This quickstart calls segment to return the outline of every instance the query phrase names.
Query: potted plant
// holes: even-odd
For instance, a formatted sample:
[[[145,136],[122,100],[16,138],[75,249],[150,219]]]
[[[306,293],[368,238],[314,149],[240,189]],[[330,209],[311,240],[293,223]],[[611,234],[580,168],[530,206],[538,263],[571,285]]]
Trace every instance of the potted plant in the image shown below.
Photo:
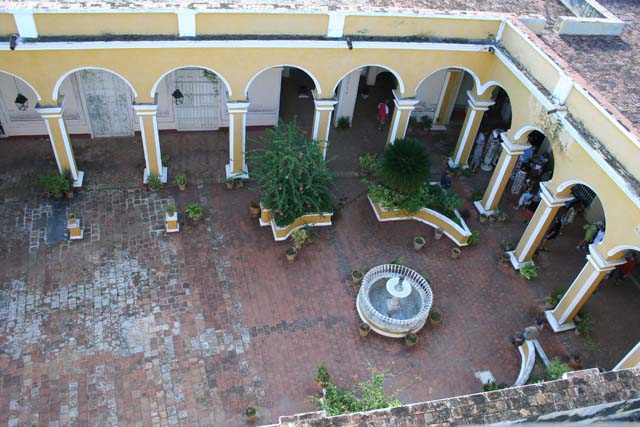
[[[377,160],[375,155],[371,153],[366,153],[358,158],[358,162],[359,168],[360,173],[367,176],[371,175],[375,172],[375,168]]]
[[[185,173],[181,173],[177,175],[176,176],[175,181],[180,191],[185,191],[186,187],[187,179],[187,177]]]
[[[176,211],[176,207],[173,205],[167,205],[165,209],[166,213],[168,216],[172,216],[174,215]]]
[[[423,116],[422,119],[422,121],[423,129],[428,132],[429,134],[433,124],[433,120],[431,117],[427,116]]]
[[[405,342],[406,346],[410,348],[414,346],[417,342],[418,338],[416,334],[412,333],[410,333],[405,336]]]
[[[230,178],[226,178],[225,182],[227,190],[228,189],[232,189],[234,188],[235,180],[233,177],[228,177]]]
[[[160,177],[153,175],[149,175],[147,183],[148,187],[150,191],[155,192],[159,190],[161,188],[162,184]]]
[[[535,264],[533,261],[529,261],[522,266],[519,271],[521,276],[528,280],[531,280],[537,277],[538,275]]]
[[[289,262],[293,262],[294,261],[298,251],[295,248],[291,247],[293,248],[288,248],[285,253],[286,257]]]
[[[353,270],[351,274],[352,282],[356,285],[360,284],[362,282],[363,276],[363,272],[360,270]]]
[[[252,422],[255,421],[256,417],[256,409],[253,407],[250,406],[246,408],[245,412],[246,418],[248,422]]]
[[[370,326],[366,323],[362,322],[364,323],[360,323],[359,328],[359,332],[360,336],[365,337],[367,336],[370,331]]]
[[[291,234],[291,238],[294,244],[294,249],[299,250],[300,250],[308,238],[308,235],[306,229],[302,228],[301,228],[294,230]]]
[[[440,240],[442,237],[444,233],[443,229],[436,227],[434,230],[434,237],[436,240]]]
[[[69,212],[67,215],[68,224],[72,224],[75,223],[77,217],[75,213]]]
[[[305,133],[293,122],[281,123],[274,129],[265,131],[268,136],[261,138],[264,148],[254,152],[252,175],[258,185],[263,208],[271,211],[271,217],[277,227],[285,227],[304,215],[332,212],[333,206],[333,195],[330,189],[333,183],[333,177],[317,144],[307,138]]]
[[[345,116],[340,116],[342,117],[339,117],[336,124],[336,128],[342,130],[349,129],[351,125],[349,117]]]
[[[483,213],[481,213],[479,217],[479,222],[481,223],[485,223],[488,219],[488,215]]]
[[[456,247],[452,248],[452,249],[450,254],[451,258],[455,259],[459,258],[460,254],[461,254],[461,250],[458,248]]]
[[[328,371],[328,370],[324,364],[319,364],[317,369],[316,378],[316,383],[322,388],[326,388],[330,383],[330,375]]]
[[[167,205],[165,209],[165,229],[167,233],[171,233],[180,231],[179,230],[178,217],[176,207],[173,205]]]
[[[253,201],[251,201],[249,210],[250,212],[250,217],[253,218],[258,218],[260,215],[261,211],[259,202]]]
[[[203,213],[201,205],[200,205],[196,203],[192,203],[194,204],[190,204],[186,207],[185,214],[186,212],[188,218],[195,222],[199,221],[203,214]]]
[[[243,188],[244,184],[244,180],[242,178],[238,177],[237,177],[233,179],[233,186],[236,188]]]
[[[503,252],[501,258],[501,262],[504,264],[509,264],[510,262],[510,254],[506,252]]]
[[[504,211],[500,210],[496,213],[496,217],[499,222],[506,222],[509,218],[508,214]]]
[[[472,230],[471,231],[471,236],[469,236],[468,242],[467,242],[469,246],[476,246],[479,240],[479,231],[474,229]]]
[[[417,251],[421,250],[424,247],[425,243],[426,243],[424,238],[420,236],[416,236],[418,237],[414,237],[413,241],[414,245],[414,249]]]
[[[442,320],[442,316],[438,309],[432,308],[432,309],[429,314],[429,320],[431,324],[435,326],[440,324]]]
[[[514,250],[516,246],[514,242],[510,240],[506,240],[506,239],[502,241],[501,244],[505,252],[508,252]]]
[[[575,322],[576,327],[575,331],[575,335],[578,336],[589,336],[592,328],[592,323],[590,317],[586,316],[583,316],[581,320],[579,322]]]

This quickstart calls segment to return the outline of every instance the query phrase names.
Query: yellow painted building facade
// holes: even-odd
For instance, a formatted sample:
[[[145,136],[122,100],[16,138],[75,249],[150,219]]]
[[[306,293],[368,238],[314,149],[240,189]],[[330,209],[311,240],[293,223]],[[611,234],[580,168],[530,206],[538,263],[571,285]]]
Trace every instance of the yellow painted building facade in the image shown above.
[[[362,67],[378,66],[394,74],[397,84],[388,142],[403,137],[416,102],[416,92],[424,80],[442,69],[455,72],[447,84],[453,88],[459,69],[474,77],[465,120],[450,164],[465,167],[483,114],[491,103],[491,90],[500,86],[509,96],[512,114],[510,128],[503,134],[502,153],[477,210],[490,214],[496,210],[518,157],[527,149],[527,137],[532,130],[542,132],[551,144],[555,166],[552,180],[543,184],[542,202],[511,257],[515,269],[528,262],[558,210],[570,198],[573,185],[584,184],[596,193],[602,204],[608,228],[603,243],[591,246],[587,262],[556,309],[546,314],[555,331],[572,328],[571,320],[605,274],[621,262],[625,249],[640,250],[640,199],[636,182],[640,174],[640,144],[636,132],[625,128],[589,94],[591,90],[582,86],[547,53],[523,24],[508,15],[393,14],[333,12],[268,13],[196,10],[75,10],[0,10],[0,34],[6,37],[18,33],[23,39],[13,51],[6,42],[0,50],[0,72],[14,77],[33,90],[38,112],[46,123],[60,171],[69,169],[80,185],[82,172],[76,169],[72,143],[60,112],[65,106],[59,90],[65,78],[78,70],[95,69],[115,74],[131,89],[135,100],[132,106],[140,126],[146,161],[145,175],[167,176],[161,162],[161,146],[156,117],[158,85],[172,71],[186,67],[200,67],[213,72],[222,82],[228,96],[230,148],[226,176],[250,176],[244,157],[246,114],[251,101],[247,94],[252,81],[265,70],[284,66],[300,68],[312,78],[315,107],[313,137],[325,145],[330,138],[331,115],[336,101],[336,89],[344,76]],[[449,100],[452,96],[444,87],[442,99]]]

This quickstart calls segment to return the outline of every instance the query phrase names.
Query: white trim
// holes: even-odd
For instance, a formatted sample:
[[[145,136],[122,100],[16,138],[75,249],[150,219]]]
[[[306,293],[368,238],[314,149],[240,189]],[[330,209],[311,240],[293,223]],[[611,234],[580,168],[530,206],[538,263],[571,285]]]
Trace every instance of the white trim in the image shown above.
[[[511,30],[517,33],[525,43],[526,43],[532,48],[537,51],[538,54],[543,57],[547,64],[554,68],[554,69],[560,76],[563,72],[562,69],[539,47],[528,37],[517,27],[509,20],[506,20],[505,23],[509,26]],[[498,51],[498,49],[495,50]]]
[[[496,42],[498,42],[501,40],[506,24],[506,19],[503,18],[500,25],[497,33],[495,37]]]
[[[507,175],[507,171],[511,159],[506,157],[516,157],[509,153],[504,142],[503,141],[502,145],[505,150],[505,157],[501,160],[503,160],[502,164],[499,170],[494,171],[494,175],[497,171],[496,179],[493,180],[494,184],[491,189],[488,197],[487,202],[483,209],[487,210],[492,205],[495,199],[498,192],[498,189],[503,181]]]
[[[638,342],[624,357],[613,369],[614,371],[617,370],[623,369],[624,364],[636,353],[640,352],[640,342]],[[638,364],[637,364],[633,367],[637,367],[640,365]]]
[[[137,92],[132,84],[124,77],[120,74],[112,70],[105,68],[101,67],[87,66],[83,66],[68,71],[59,78],[56,83],[53,90],[52,97],[53,100],[57,100],[58,98],[60,88],[65,79],[70,75],[78,71],[85,70],[97,70],[104,71],[108,72],[117,76],[121,79],[128,85],[136,99],[138,95]]]
[[[556,333],[567,331],[573,329],[575,329],[575,325],[572,321],[561,324],[556,320],[553,314],[553,310],[545,310],[545,316],[552,330]]]
[[[254,79],[258,77],[263,72],[273,68],[287,67],[294,68],[304,71],[312,80],[315,86],[315,90],[318,94],[322,94],[322,90],[318,80],[309,70],[305,68],[298,65],[288,64],[274,64],[262,69],[253,76],[248,82],[245,88],[244,93],[245,97],[248,97],[248,92],[251,85]],[[280,47],[292,47],[287,44]]]
[[[507,154],[511,156],[518,156],[524,153],[527,149],[531,147],[531,145],[527,143],[528,144],[514,144],[509,138],[507,132],[502,132],[501,135],[502,140],[501,145]]]
[[[316,109],[314,112],[313,131],[312,136],[312,140],[317,140],[319,132],[319,123],[321,115],[320,110]]]
[[[486,111],[495,104],[495,100],[483,100],[476,97],[474,93],[470,89],[467,92],[467,102],[469,106],[474,110],[479,111]]]
[[[235,139],[235,118],[233,114],[229,111],[229,165],[229,170],[233,173],[234,160],[234,156],[235,150],[234,151]]]
[[[245,159],[246,145],[246,115],[250,102],[248,101],[230,101],[226,103],[229,114],[229,164],[225,166],[226,178],[239,178],[248,179],[248,172]],[[234,164],[235,126],[235,114],[242,114],[242,136],[241,140],[242,148],[241,152],[242,162],[242,173],[233,173]]]
[[[590,254],[586,257],[593,265],[597,270],[602,271],[608,271],[614,269],[616,266],[624,264],[627,261],[623,259],[612,260],[612,261],[606,259],[601,255],[597,249],[596,244],[589,244],[589,250]]]
[[[301,218],[310,217],[319,217],[323,219],[328,216],[328,220],[326,220],[315,222],[304,223],[296,227],[291,230],[283,237],[277,237],[276,232],[278,230],[286,230],[289,226],[281,227],[276,225],[272,214],[269,222],[263,222],[261,216],[259,218],[259,226],[270,226],[274,237],[275,241],[283,241],[289,238],[292,233],[296,230],[303,228],[306,226],[312,227],[327,226],[332,226],[332,216],[335,214],[332,212],[322,212],[320,213],[315,213],[303,215],[297,219]],[[262,204],[260,209],[263,209]]]
[[[69,162],[71,175],[75,182],[78,178],[78,173],[74,157],[71,151],[71,146],[68,134],[64,120],[61,114],[58,118],[58,125],[61,133],[66,154]]]
[[[401,113],[396,108],[396,112],[395,110],[393,116],[393,121],[389,134],[389,144],[394,144],[396,138],[400,120]],[[395,104],[395,99],[394,102]],[[397,108],[397,103],[396,106]]]
[[[526,132],[538,131],[544,135],[544,131],[539,128],[535,126],[529,125],[525,125],[517,131],[514,135],[515,140],[519,140]]]
[[[180,9],[175,12],[177,16],[178,20],[179,37],[196,37],[196,16],[198,12],[195,10],[190,10]]]
[[[143,116],[152,116],[152,122],[154,130],[154,136],[155,140],[154,142],[156,150],[156,164],[161,172],[161,182],[166,184],[168,177],[168,173],[165,173],[166,168],[162,166],[157,123],[157,111],[158,107],[157,104],[134,104],[132,107],[138,117],[140,128],[146,164],[145,172],[143,182],[146,183],[150,172],[150,160],[147,148],[148,141],[145,129]]]
[[[535,241],[542,231],[543,226],[551,214],[555,209],[545,204],[543,205],[539,205],[536,211],[536,214],[538,209],[544,209],[542,215],[539,216],[539,219],[536,224],[524,246],[523,249],[517,259],[518,262],[523,263],[528,262],[525,258],[529,252],[530,252]]]
[[[327,29],[327,37],[332,38],[338,38],[343,37],[344,32],[345,14],[343,13],[330,12],[328,15],[329,19]]]
[[[635,251],[640,252],[640,247],[631,245],[619,245],[612,248],[607,252],[607,257],[611,257],[622,251],[631,250]]]
[[[14,20],[20,37],[25,38],[37,38],[38,34],[37,27],[33,15],[33,10],[29,9],[20,9],[14,11],[13,14]]]
[[[480,87],[481,83],[480,79],[474,71],[464,66],[453,65],[451,66],[442,67],[432,72],[421,80],[416,87],[415,92],[417,92],[419,88],[425,81],[436,73],[442,70],[449,70],[451,69],[456,70],[460,70],[466,72],[471,75],[474,81],[475,87]]]
[[[390,73],[394,75],[395,78],[401,93],[405,93],[405,87],[403,82],[399,74],[394,70],[385,65],[379,64],[371,64],[370,63],[366,64],[360,65],[353,68],[349,71],[343,74],[337,81],[333,87],[332,93],[335,93],[337,87],[343,79],[351,73],[357,70],[368,67],[377,67],[381,68]]]
[[[557,322],[561,325],[567,322],[569,316],[593,285],[601,272],[594,268],[594,269],[582,283],[575,297],[572,298],[568,303],[568,305],[562,313],[558,313],[558,317]],[[571,298],[569,294],[574,284],[572,284],[558,304],[558,308],[560,307],[565,299]],[[588,267],[587,263],[578,275],[574,281],[581,277]],[[589,254],[587,258],[593,266]]]
[[[155,97],[157,90],[157,88],[161,81],[169,74],[177,70],[187,68],[196,68],[205,70],[209,71],[213,73],[224,83],[228,93],[228,97],[232,95],[231,85],[228,82],[220,73],[213,69],[205,66],[199,65],[181,65],[170,70],[162,74],[158,80],[157,79],[151,90],[149,96],[151,97]]]

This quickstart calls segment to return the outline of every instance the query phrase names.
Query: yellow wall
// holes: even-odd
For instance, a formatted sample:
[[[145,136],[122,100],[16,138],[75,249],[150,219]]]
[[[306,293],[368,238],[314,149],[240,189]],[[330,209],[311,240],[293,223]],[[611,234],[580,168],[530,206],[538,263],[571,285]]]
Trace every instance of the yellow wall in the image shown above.
[[[14,18],[12,14],[8,14],[0,13],[0,36],[6,36],[17,33],[17,29]]]
[[[47,13],[35,13],[34,17],[38,30],[39,36],[56,36],[89,35],[107,34],[172,35],[178,34],[178,19],[175,13],[77,13],[69,14]]]
[[[299,15],[285,14],[260,14],[238,13],[197,13],[196,18],[196,27],[198,35],[211,35],[234,34],[247,35],[252,34],[315,35],[323,36],[327,34],[328,15],[320,14],[308,15],[303,19],[299,19]]]
[[[388,16],[347,16],[345,20],[344,33],[348,35],[377,36],[408,36],[427,37],[473,39],[485,39],[492,38],[497,34],[500,24],[500,20],[466,20],[462,22],[458,19],[409,17],[405,16],[400,17]]]

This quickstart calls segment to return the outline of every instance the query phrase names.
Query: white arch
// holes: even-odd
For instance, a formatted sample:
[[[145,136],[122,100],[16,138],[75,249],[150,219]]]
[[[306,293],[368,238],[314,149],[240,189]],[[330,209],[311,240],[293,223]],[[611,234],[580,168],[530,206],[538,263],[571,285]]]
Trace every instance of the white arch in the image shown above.
[[[403,82],[399,74],[394,70],[384,65],[380,64],[366,64],[355,67],[340,77],[333,87],[332,91],[334,94],[338,85],[347,75],[356,70],[366,67],[373,66],[381,68],[393,74],[397,81],[401,93],[405,93],[405,87]]]
[[[564,190],[577,184],[580,184],[588,187],[593,191],[595,192],[594,187],[590,184],[582,180],[576,179],[572,179],[564,182],[560,184],[557,188],[556,192],[559,193],[563,192]]]
[[[53,90],[52,97],[53,100],[58,100],[59,90],[63,82],[68,76],[77,71],[86,70],[97,70],[104,71],[108,72],[117,76],[121,79],[129,86],[133,93],[134,98],[138,96],[137,92],[131,83],[125,78],[120,74],[112,70],[106,68],[89,66],[79,67],[71,70],[62,75],[56,83]]]
[[[31,84],[19,76],[9,72],[2,70],[0,70],[3,73],[11,76],[17,79],[18,79],[25,84],[34,92],[39,102],[42,99],[38,92]]]
[[[276,64],[267,67],[261,70],[252,77],[247,84],[245,88],[244,93],[245,97],[248,97],[248,91],[254,79],[262,73],[267,70],[272,68],[281,67],[287,67],[296,68],[301,70],[305,72],[313,81],[315,86],[315,90],[318,95],[322,95],[322,90],[318,80],[309,70],[298,65],[288,64]]]
[[[162,74],[158,80],[155,83],[152,88],[150,93],[150,97],[154,97],[157,91],[158,86],[165,76],[179,69],[188,68],[197,68],[207,70],[215,74],[219,78],[220,78],[225,85],[227,89],[228,95],[231,96],[232,92],[231,87],[227,80],[219,73],[213,69],[205,66],[199,65],[181,65],[183,66],[176,67]]]
[[[442,67],[434,71],[422,79],[418,84],[415,89],[416,94],[421,85],[429,78],[436,73],[442,70],[455,69],[461,70],[465,71],[471,75],[474,80],[475,87],[478,88],[480,87],[480,80],[476,73],[475,73],[470,69],[466,67],[460,66],[445,66],[447,67]]]
[[[491,80],[478,87],[478,92],[477,90],[478,95],[482,95],[486,90],[494,86],[500,87],[509,97],[509,93],[503,85],[496,81],[492,80]]]
[[[517,131],[514,135],[515,140],[519,140],[525,133],[528,133],[533,131],[537,131],[541,133],[546,136],[544,132],[544,131],[537,127],[529,125],[526,125]]]
[[[619,245],[612,248],[607,252],[607,257],[611,257],[620,252],[622,252],[628,250],[633,250],[639,252],[640,252],[640,248],[636,246],[623,244],[624,245]]]

